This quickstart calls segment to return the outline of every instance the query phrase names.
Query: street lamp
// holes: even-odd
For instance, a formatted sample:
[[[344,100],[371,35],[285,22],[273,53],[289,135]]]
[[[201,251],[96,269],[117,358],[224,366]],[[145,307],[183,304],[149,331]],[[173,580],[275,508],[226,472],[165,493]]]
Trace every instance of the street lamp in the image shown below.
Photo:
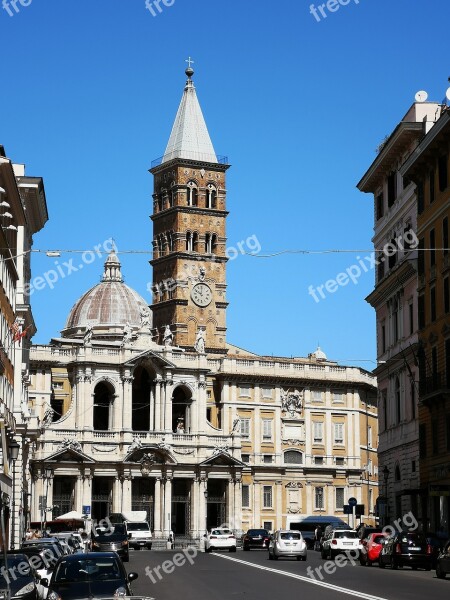
[[[11,532],[11,549],[15,549],[15,469],[16,461],[19,455],[20,445],[14,440],[9,444],[10,455],[13,465],[12,491],[12,509]]]
[[[388,481],[390,472],[386,464],[383,469],[384,486],[385,496],[385,525],[387,525],[389,521],[388,520],[388,509],[389,505],[388,500]]]

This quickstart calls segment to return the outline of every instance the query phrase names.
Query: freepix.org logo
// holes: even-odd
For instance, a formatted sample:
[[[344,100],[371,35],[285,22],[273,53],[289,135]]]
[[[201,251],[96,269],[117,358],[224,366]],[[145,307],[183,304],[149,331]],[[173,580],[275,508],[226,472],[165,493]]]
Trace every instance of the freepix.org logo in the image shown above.
[[[2,0],[2,7],[7,13],[11,17],[20,12],[20,7],[27,7],[31,5],[32,0]]]

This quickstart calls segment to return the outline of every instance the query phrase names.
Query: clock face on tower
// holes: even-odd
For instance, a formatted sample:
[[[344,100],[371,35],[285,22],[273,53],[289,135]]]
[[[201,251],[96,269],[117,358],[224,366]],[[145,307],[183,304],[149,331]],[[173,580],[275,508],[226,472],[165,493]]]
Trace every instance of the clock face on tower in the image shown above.
[[[200,307],[206,307],[211,303],[212,299],[212,292],[210,288],[207,284],[203,283],[197,283],[192,289],[191,293],[191,297],[195,304]]]

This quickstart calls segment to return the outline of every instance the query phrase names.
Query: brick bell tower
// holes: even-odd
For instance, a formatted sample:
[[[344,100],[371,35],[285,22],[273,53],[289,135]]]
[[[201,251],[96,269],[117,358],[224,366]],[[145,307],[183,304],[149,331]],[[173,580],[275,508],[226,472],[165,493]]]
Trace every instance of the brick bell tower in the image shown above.
[[[191,350],[195,348],[199,333],[204,340],[205,351],[209,354],[226,354],[226,311],[228,303],[226,299],[226,219],[226,172],[229,167],[226,157],[218,157],[214,150],[198,100],[192,77],[194,73],[189,58],[189,67],[186,71],[187,81],[164,156],[153,163],[150,171],[154,176],[153,211],[153,259],[150,264],[153,268],[153,324],[156,340],[162,345],[167,324],[173,335],[173,345]]]

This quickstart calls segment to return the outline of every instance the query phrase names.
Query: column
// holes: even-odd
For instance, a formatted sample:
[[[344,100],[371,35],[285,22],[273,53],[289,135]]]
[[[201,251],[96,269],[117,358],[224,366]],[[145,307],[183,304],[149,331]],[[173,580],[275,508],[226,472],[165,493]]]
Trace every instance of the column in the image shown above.
[[[198,511],[199,507],[198,490],[198,478],[196,477],[191,481],[190,500],[190,510],[191,514],[190,529],[190,534],[195,538],[198,534]]]
[[[112,512],[121,512],[122,483],[121,479],[119,474],[117,472],[113,485],[113,501]]]
[[[172,379],[165,382],[165,392],[164,396],[165,406],[165,426],[164,428],[166,432],[172,432],[172,403],[173,383]]]
[[[156,379],[154,383],[155,383],[155,409],[154,428],[157,432],[161,430],[161,391],[160,380]]]
[[[82,512],[83,500],[83,474],[80,472],[77,476],[76,480],[75,501],[75,509],[76,511],[81,513]]]
[[[122,415],[123,423],[123,429],[126,431],[132,431],[132,384],[133,378],[130,374],[129,369],[122,378],[122,407],[123,411]]]
[[[253,510],[253,527],[258,529],[261,525],[261,514],[260,516],[261,508],[261,487],[259,482],[255,481],[254,480],[253,484],[254,509]]]
[[[198,523],[199,533],[201,537],[206,531],[206,514],[207,516],[206,505],[207,501],[205,497],[205,492],[207,489],[207,479],[205,474],[202,474],[198,481],[198,496],[199,500],[198,509]]]
[[[150,422],[149,430],[152,431],[154,430],[155,426],[155,385],[153,384],[150,390],[150,398],[149,405],[150,415],[150,419],[149,424]]]
[[[275,482],[276,488],[276,518],[275,516],[276,521],[274,525],[274,529],[281,529],[283,526],[283,513],[288,511],[283,509],[282,489],[282,481],[278,480]]]
[[[235,507],[234,503],[235,499],[234,490],[234,481],[233,477],[230,477],[228,482],[227,491],[227,510],[226,517],[228,526],[232,529],[234,529],[235,513]]]
[[[240,476],[235,480],[234,491],[235,518],[235,521],[233,527],[236,530],[242,530],[242,481]]]
[[[161,476],[155,478],[154,506],[154,532],[155,536],[161,536],[162,532],[161,523]]]
[[[131,501],[132,491],[131,487],[132,483],[132,477],[130,472],[124,476],[123,481],[122,504],[122,511],[130,511],[132,503]]]
[[[168,538],[171,527],[171,517],[172,489],[172,474],[168,474],[165,481],[164,490],[164,509],[162,523],[162,527],[165,537]]]
[[[82,494],[82,505],[91,506],[91,514],[92,512],[92,474],[89,470],[85,470],[84,475]]]

